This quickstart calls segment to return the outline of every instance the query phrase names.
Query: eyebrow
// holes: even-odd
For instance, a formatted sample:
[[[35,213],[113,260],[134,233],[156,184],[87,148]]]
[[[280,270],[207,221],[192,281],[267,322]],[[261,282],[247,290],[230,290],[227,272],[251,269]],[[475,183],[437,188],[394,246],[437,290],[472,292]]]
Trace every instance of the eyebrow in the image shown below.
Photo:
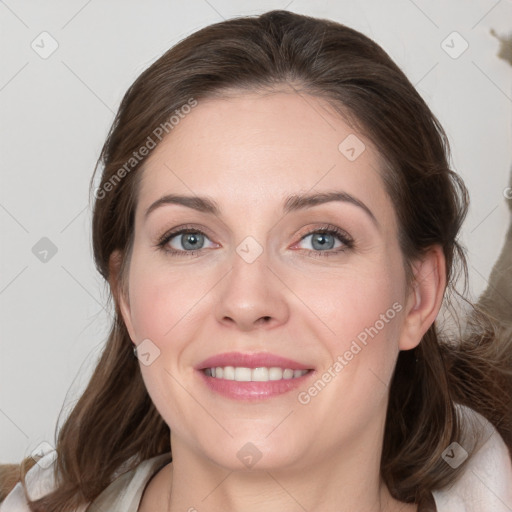
[[[301,210],[329,202],[343,202],[352,204],[360,208],[370,217],[374,224],[378,227],[379,224],[373,212],[360,200],[348,193],[343,191],[331,191],[312,194],[292,195],[286,198],[283,208],[285,214],[295,211]],[[180,205],[205,213],[220,216],[220,209],[215,201],[206,197],[176,195],[174,194],[168,194],[158,199],[147,208],[144,217],[147,218],[151,212],[164,205],[175,204]]]

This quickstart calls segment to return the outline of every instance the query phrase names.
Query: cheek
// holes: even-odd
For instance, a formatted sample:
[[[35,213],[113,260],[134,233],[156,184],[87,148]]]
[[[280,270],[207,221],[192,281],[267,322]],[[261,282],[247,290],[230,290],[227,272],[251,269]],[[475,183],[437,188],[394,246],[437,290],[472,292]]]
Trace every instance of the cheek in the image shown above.
[[[370,330],[376,337],[375,330],[385,333],[397,332],[398,324],[395,320],[403,306],[403,295],[400,279],[391,272],[384,273],[380,271],[368,269],[362,272],[348,270],[342,274],[336,275],[317,275],[313,281],[307,280],[302,283],[302,290],[298,293],[302,296],[307,297],[313,311],[318,314],[319,323],[323,323],[331,332],[333,340],[339,340],[341,348],[348,339],[354,339],[361,333],[360,339],[364,339],[364,333]]]
[[[136,334],[139,339],[149,338],[158,345],[171,336],[174,329],[179,326],[181,329],[185,324],[184,319],[194,315],[194,306],[208,290],[204,281],[192,276],[182,269],[172,271],[149,262],[138,264],[137,258],[131,268],[130,277],[130,308],[132,323]]]
[[[184,378],[182,364],[183,354],[189,339],[193,334],[194,323],[189,322],[194,313],[193,305],[197,302],[201,291],[198,287],[190,286],[189,276],[183,270],[170,272],[151,260],[134,254],[131,265],[129,287],[131,320],[138,342],[148,339],[157,347],[150,349],[152,361],[148,365],[140,364],[141,373],[147,390],[155,406],[164,420],[174,431],[184,431],[184,421],[191,413],[190,398],[181,384]],[[199,411],[194,412],[199,415]]]
[[[370,265],[365,268],[349,269],[341,275],[317,276],[314,287],[309,280],[304,281],[303,288],[298,294],[309,297],[311,308],[317,315],[317,321],[311,316],[311,326],[317,339],[322,342],[328,354],[321,372],[328,372],[332,375],[341,376],[333,387],[345,393],[350,389],[358,395],[378,380],[387,385],[391,377],[398,352],[398,345],[403,319],[404,303],[402,274],[399,268],[395,270],[391,264],[387,267],[381,260],[380,264]],[[388,268],[388,272],[382,272],[381,268]]]
[[[366,279],[361,275],[357,280],[345,280],[343,289],[339,290],[339,285],[328,288],[322,299],[324,316],[321,317],[335,333],[319,335],[321,329],[316,331],[328,354],[323,367],[319,369],[317,378],[308,389],[301,389],[298,398],[299,403],[312,406],[311,410],[318,417],[329,415],[333,420],[333,425],[346,424],[348,430],[357,431],[374,418],[377,412],[385,406],[390,383],[398,354],[398,343],[403,317],[404,308],[400,294],[389,277]],[[346,411],[353,411],[348,417]]]
[[[326,438],[346,436],[352,439],[375,422],[375,418],[380,418],[386,406],[390,382],[398,353],[398,343],[404,312],[400,274],[400,268],[396,273],[382,262],[348,269],[343,274],[318,276],[313,287],[311,280],[307,279],[298,294],[303,294],[310,290],[308,304],[322,321],[315,321],[311,314],[309,326],[318,346],[326,350],[322,367],[318,369],[316,378],[299,390],[296,398],[304,414],[313,418],[330,418],[318,427],[318,435]],[[389,268],[389,272],[382,272],[381,268]]]

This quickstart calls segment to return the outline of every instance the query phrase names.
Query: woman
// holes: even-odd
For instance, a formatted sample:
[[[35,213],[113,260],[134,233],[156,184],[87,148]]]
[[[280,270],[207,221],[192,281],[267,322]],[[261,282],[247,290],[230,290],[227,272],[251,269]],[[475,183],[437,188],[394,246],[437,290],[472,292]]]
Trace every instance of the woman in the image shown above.
[[[201,29],[172,48],[140,76],[126,93],[98,163],[105,167],[94,197],[93,238],[97,268],[109,283],[118,313],[102,356],[88,386],[60,432],[55,464],[48,453],[7,498],[1,510],[66,511],[72,510],[147,511],[208,510],[471,511],[510,510],[512,469],[510,457],[511,427],[510,337],[499,338],[486,317],[475,308],[463,337],[440,333],[435,321],[444,300],[449,301],[459,270],[467,270],[457,235],[467,210],[467,192],[460,178],[449,169],[449,146],[444,130],[402,72],[378,45],[358,32],[339,24],[279,10],[256,17],[233,19]],[[29,509],[23,496],[23,484],[32,502]]]

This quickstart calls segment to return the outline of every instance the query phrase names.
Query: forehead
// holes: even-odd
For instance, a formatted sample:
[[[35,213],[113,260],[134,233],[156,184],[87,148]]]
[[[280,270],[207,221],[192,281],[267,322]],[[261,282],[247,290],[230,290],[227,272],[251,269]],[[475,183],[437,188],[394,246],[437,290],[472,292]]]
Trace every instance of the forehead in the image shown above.
[[[177,193],[213,197],[217,203],[236,206],[274,206],[292,193],[320,192],[327,190],[342,190],[376,207],[381,215],[391,207],[380,174],[379,154],[371,142],[348,125],[345,120],[322,100],[305,94],[277,92],[268,94],[252,93],[241,93],[227,97],[202,100],[182,119],[153,151],[144,164],[138,193],[138,207],[143,208],[166,193]]]

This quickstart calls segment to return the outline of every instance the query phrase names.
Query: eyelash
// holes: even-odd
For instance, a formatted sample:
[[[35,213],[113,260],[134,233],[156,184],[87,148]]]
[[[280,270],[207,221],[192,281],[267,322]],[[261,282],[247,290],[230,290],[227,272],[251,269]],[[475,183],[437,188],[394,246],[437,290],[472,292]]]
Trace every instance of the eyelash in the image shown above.
[[[307,237],[314,234],[324,234],[333,235],[345,245],[340,248],[323,251],[318,251],[305,249],[300,250],[314,254],[314,257],[330,257],[346,251],[354,247],[354,240],[344,231],[333,225],[328,224],[307,232],[301,237],[298,243]],[[199,229],[190,226],[185,226],[178,229],[166,233],[160,238],[155,246],[171,256],[195,256],[204,249],[193,250],[189,251],[170,249],[166,248],[167,243],[178,235],[187,234],[198,234],[203,235],[208,238],[208,235]]]

